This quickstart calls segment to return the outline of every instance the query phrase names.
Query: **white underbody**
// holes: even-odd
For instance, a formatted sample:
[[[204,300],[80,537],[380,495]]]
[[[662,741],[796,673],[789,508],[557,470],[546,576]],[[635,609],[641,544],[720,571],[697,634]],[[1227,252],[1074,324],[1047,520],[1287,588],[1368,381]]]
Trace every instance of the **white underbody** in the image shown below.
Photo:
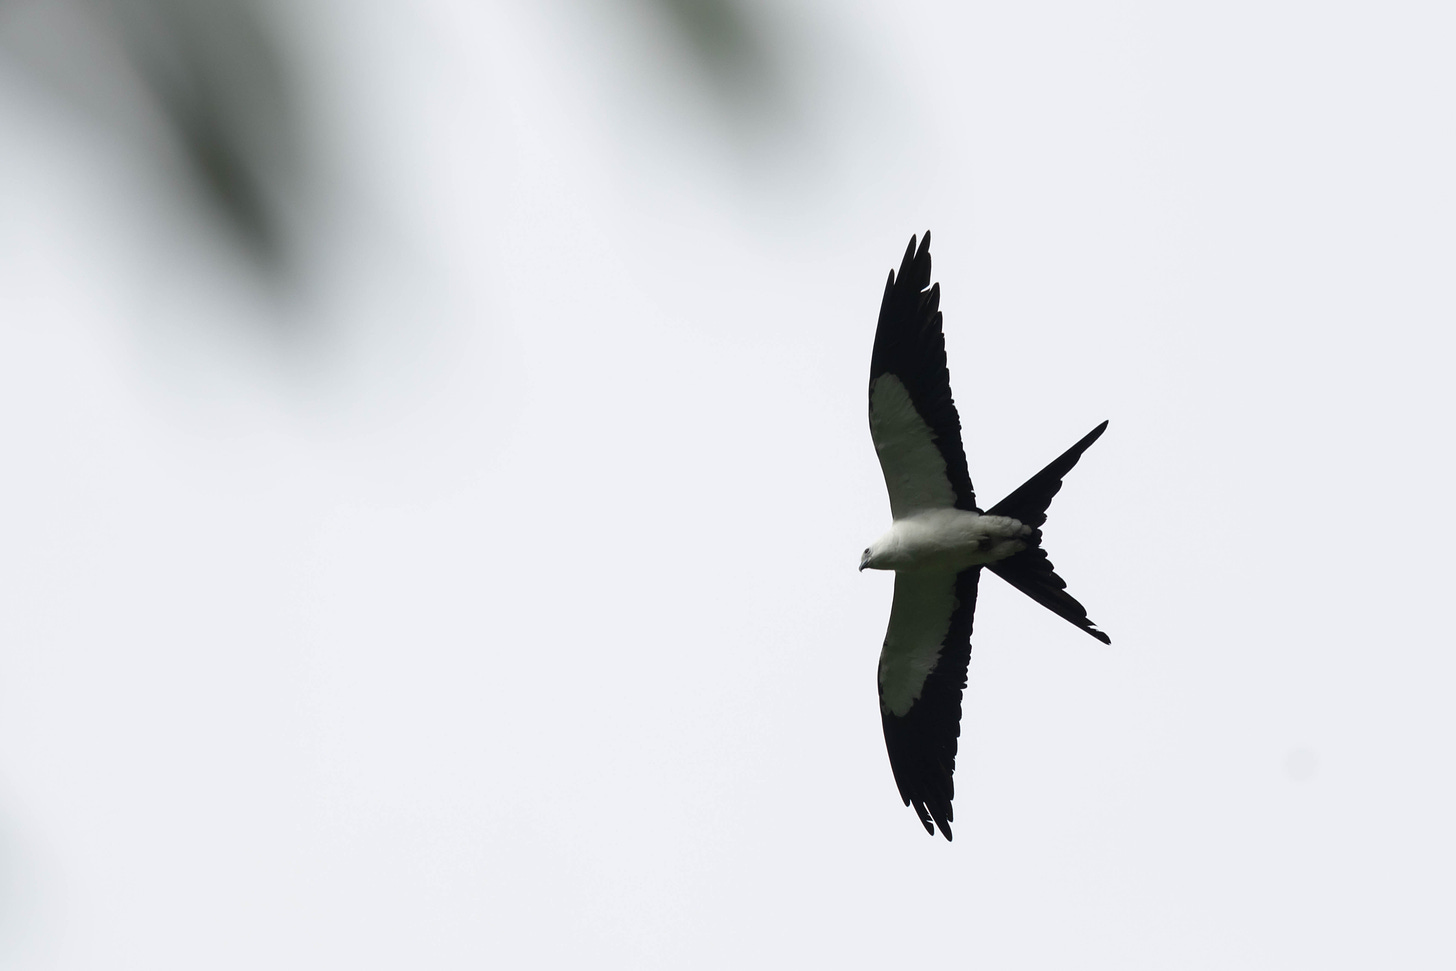
[[[1037,530],[1009,517],[982,514],[954,508],[958,497],[939,439],[917,409],[909,392],[898,375],[887,373],[876,378],[870,389],[870,428],[887,486],[893,523],[890,530],[865,551],[859,567],[896,571],[895,592],[879,667],[880,702],[887,713],[904,717],[920,697],[928,678],[937,668],[959,604],[957,595],[961,570],[1002,561],[1038,543]]]
[[[925,570],[957,572],[973,566],[989,564],[1005,559],[1034,545],[1035,530],[1012,518],[966,511],[952,508],[941,508],[920,511],[894,521],[891,529],[872,544],[863,563],[863,568],[900,571],[921,571]]]

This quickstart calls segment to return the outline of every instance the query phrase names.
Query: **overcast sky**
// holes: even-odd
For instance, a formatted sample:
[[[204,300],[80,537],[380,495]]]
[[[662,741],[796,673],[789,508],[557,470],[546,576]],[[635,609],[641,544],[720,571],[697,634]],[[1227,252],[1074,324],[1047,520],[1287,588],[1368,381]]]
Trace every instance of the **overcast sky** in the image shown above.
[[[1437,3],[794,3],[749,5],[744,75],[685,44],[666,14],[646,4],[317,1],[279,16],[312,168],[288,284],[270,281],[185,188],[179,162],[62,94],[9,43],[0,81],[0,963],[24,969],[976,967],[1002,969],[1438,968],[1456,962],[1456,772],[1450,591],[1456,142],[1451,12]],[[982,581],[958,762],[955,843],[929,838],[898,798],[881,739],[874,678],[893,580],[855,565],[889,518],[865,417],[868,359],[883,281],[911,235],[929,229],[971,476],[990,504],[1105,418],[1112,422],[1054,502],[1045,535],[1054,562],[1114,644],[1102,646],[992,577]]]

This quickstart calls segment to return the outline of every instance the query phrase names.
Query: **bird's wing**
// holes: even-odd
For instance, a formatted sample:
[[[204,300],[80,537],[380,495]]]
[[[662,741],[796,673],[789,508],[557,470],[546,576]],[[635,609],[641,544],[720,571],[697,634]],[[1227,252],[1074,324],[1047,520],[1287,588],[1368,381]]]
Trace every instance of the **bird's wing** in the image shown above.
[[[976,511],[975,497],[961,441],[960,422],[950,389],[939,304],[939,286],[931,286],[930,232],[926,233],[918,248],[912,236],[898,274],[891,271],[883,298],[873,347],[869,388],[869,416],[871,432],[887,484],[893,517],[899,519],[920,510],[952,507]]]
[[[971,649],[970,638],[981,567],[974,567],[957,574],[946,572],[897,572],[890,622],[879,663],[879,697],[886,746],[898,789],[906,805],[913,805],[924,827],[933,835],[936,825],[947,840],[951,839],[953,776],[961,712],[961,701]]]

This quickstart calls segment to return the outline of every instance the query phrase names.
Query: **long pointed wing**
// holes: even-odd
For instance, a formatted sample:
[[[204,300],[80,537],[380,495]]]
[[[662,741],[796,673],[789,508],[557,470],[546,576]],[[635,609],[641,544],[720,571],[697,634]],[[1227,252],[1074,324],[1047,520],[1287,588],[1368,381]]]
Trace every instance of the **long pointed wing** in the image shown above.
[[[930,232],[925,233],[918,249],[913,235],[897,275],[891,271],[882,302],[872,356],[869,389],[869,415],[871,432],[885,477],[893,517],[898,519],[923,509],[952,507],[975,511],[975,497],[962,445],[960,421],[951,393],[944,344],[938,284],[931,286]]]
[[[980,570],[979,566],[959,573],[897,572],[890,622],[879,664],[879,696],[886,746],[898,789],[907,807],[912,805],[927,831],[933,835],[937,826],[947,840],[951,839],[953,776],[960,729],[961,701],[971,649],[970,641]]]

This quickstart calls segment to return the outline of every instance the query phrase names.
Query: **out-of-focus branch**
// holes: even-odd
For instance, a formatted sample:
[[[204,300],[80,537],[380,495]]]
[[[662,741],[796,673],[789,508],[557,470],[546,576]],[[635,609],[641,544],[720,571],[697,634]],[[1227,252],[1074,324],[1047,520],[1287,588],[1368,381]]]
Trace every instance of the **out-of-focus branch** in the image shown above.
[[[259,266],[278,271],[288,264],[284,216],[304,170],[289,75],[275,30],[259,0],[0,0],[0,33],[14,56],[105,123],[131,132],[146,115],[154,120],[139,127],[154,131],[159,118],[206,200]]]
[[[286,242],[282,224],[288,189],[299,175],[301,153],[287,71],[271,24],[256,0],[98,0],[106,5],[140,76],[170,122],[203,189],[256,258],[272,266],[284,262]]]
[[[257,0],[94,0],[105,5],[138,74],[171,125],[204,192],[259,263],[276,270],[287,262],[283,220],[290,190],[301,173],[301,152],[288,73],[271,23]]]
[[[783,71],[778,63],[764,27],[751,9],[739,0],[651,0],[673,29],[680,43],[688,51],[721,96],[740,109],[763,111],[783,95]]]

